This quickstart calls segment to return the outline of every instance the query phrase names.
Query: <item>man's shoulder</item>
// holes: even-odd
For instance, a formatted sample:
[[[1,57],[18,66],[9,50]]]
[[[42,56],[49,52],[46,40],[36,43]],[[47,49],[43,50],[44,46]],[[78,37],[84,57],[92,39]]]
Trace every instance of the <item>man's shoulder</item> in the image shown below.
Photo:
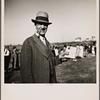
[[[32,40],[33,39],[33,35],[28,37],[24,40],[27,41]]]
[[[33,37],[34,36],[29,36],[31,37],[26,38],[23,43],[24,44],[26,44],[32,41]]]
[[[33,36],[31,36],[27,38],[25,39],[28,40],[32,39]]]

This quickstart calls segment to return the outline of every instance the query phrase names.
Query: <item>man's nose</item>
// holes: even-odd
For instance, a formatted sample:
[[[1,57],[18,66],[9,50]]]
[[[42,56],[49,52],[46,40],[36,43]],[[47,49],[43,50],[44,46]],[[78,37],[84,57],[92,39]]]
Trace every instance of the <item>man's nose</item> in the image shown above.
[[[44,25],[42,23],[41,27],[44,28]]]

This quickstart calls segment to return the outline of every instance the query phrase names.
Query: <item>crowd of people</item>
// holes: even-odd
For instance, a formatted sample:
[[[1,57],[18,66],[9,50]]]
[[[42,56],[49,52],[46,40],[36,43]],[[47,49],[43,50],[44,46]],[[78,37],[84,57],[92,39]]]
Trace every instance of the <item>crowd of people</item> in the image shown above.
[[[86,45],[80,44],[75,45],[77,46],[67,45],[62,46],[64,47],[54,46],[52,47],[53,53],[57,58],[59,58],[61,64],[64,60],[65,61],[71,58],[75,58],[72,60],[77,61],[76,59],[80,58],[84,58],[85,57],[89,54],[91,54],[93,56],[97,55],[96,54],[96,45],[90,44],[84,44]],[[70,52],[75,52],[75,53],[76,54],[72,53],[74,57],[68,56]],[[71,48],[74,48],[73,51],[71,51]]]
[[[9,69],[14,71],[15,70],[21,69],[20,68],[20,57],[21,51],[16,48],[16,46],[13,46],[12,50],[9,49],[9,46],[5,46],[4,51],[4,63],[5,61],[4,66],[5,66],[4,69],[6,73],[7,71],[8,73]],[[62,63],[62,62],[67,60],[71,58],[67,57],[65,56],[68,55],[69,55],[71,47],[74,47],[70,45],[65,45],[62,47],[56,46],[58,45],[54,46],[53,44],[52,48],[51,48],[56,60],[56,65]],[[89,44],[84,45],[80,44],[81,45],[77,44],[76,49],[75,59],[76,58],[81,58],[85,57],[89,54],[92,54],[94,57],[96,54],[96,46],[94,45],[87,45]]]
[[[13,71],[21,69],[20,68],[20,50],[17,49],[16,46],[13,46],[13,47],[10,51],[9,46],[5,46],[4,49],[4,64],[5,68],[4,66],[4,71],[7,73],[12,70]]]

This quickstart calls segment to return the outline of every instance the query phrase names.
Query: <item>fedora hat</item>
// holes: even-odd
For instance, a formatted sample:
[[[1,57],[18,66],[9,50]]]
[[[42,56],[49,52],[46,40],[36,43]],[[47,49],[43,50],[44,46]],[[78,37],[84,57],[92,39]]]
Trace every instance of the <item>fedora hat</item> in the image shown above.
[[[36,17],[35,21],[33,18],[31,21],[36,24],[37,23],[43,23],[49,25],[53,23],[49,22],[49,17],[48,13],[40,11],[39,11],[36,16]]]

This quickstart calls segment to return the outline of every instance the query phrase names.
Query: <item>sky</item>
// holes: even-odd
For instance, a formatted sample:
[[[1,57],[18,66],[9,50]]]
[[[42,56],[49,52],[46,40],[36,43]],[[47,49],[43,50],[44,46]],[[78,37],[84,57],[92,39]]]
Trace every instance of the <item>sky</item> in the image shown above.
[[[53,23],[50,26],[49,24],[48,30],[46,34],[47,39],[52,43],[55,42],[66,42],[75,41],[75,38],[80,37],[84,40],[87,38],[91,38],[91,36],[97,36],[97,13],[96,4],[96,0],[5,0],[4,9],[4,44],[8,45],[9,44],[22,44],[26,38],[32,36],[35,32],[35,27],[31,20],[31,19],[35,19],[36,15],[38,11],[43,11],[48,13],[49,15],[49,21]]]

